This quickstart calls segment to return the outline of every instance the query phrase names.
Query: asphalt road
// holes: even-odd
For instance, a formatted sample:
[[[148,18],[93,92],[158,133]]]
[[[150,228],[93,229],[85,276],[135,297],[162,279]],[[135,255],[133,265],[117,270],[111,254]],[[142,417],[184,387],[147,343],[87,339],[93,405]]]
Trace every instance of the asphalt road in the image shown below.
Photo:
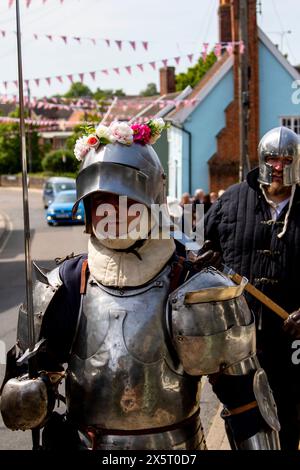
[[[15,344],[18,309],[19,305],[23,302],[25,293],[24,249],[22,193],[20,188],[0,188],[0,212],[9,219],[9,228],[10,232],[0,247],[0,341],[4,342],[8,351]],[[31,247],[32,259],[38,262],[43,267],[55,267],[55,257],[63,257],[72,252],[76,254],[86,252],[88,237],[83,232],[83,226],[67,226],[49,227],[45,220],[41,191],[37,190],[29,190],[31,236],[32,242]],[[4,425],[0,416],[0,450],[26,450],[31,449],[31,433],[19,431],[13,432],[8,430]],[[212,393],[208,382],[204,379],[201,403],[201,414],[204,429],[207,433],[218,407],[218,401]],[[0,364],[0,383],[2,383],[5,366]]]

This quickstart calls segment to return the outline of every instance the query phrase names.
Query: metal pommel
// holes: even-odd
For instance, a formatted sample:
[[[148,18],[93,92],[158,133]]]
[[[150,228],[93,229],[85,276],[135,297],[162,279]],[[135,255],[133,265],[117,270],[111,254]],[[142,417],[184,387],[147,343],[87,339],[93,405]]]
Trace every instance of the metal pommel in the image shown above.
[[[12,430],[24,430],[33,429],[37,427],[41,427],[45,421],[48,413],[48,398],[47,387],[42,378],[30,379],[26,376],[18,378],[14,378],[8,381],[5,385],[2,392],[0,405],[2,417],[5,425]]]

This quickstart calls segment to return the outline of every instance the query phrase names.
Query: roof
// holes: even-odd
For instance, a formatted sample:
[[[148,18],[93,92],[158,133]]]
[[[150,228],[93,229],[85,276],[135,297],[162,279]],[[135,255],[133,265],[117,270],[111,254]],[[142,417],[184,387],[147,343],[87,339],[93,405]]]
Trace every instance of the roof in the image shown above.
[[[268,36],[259,28],[258,29],[258,36],[259,38],[262,42],[272,53],[275,57],[286,70],[295,80],[299,80],[300,79],[300,75],[297,69],[291,65],[287,59],[279,50],[274,44]]]
[[[190,93],[192,88],[188,86],[185,90],[163,95],[156,95],[148,97],[140,96],[129,96],[119,97],[114,101],[103,119],[102,123],[107,125],[108,124],[115,120],[124,121],[139,120],[137,119],[146,120],[155,117],[162,117],[172,110],[175,106],[174,102],[182,100]]]
[[[220,58],[206,73],[196,86],[191,92],[188,96],[188,100],[195,100],[195,105],[182,107],[177,108],[169,113],[165,118],[169,120],[179,124],[184,122],[195,109],[206,97],[211,91],[222,79],[233,66],[234,61],[233,56],[229,56],[226,51]]]

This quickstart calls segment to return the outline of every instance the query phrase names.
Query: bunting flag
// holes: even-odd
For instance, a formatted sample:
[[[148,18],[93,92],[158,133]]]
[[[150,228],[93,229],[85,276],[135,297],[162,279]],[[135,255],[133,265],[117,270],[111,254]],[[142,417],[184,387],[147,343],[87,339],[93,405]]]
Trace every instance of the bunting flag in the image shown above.
[[[8,0],[8,6],[9,8],[12,7],[12,6],[15,2],[15,0]],[[25,3],[25,4],[27,8],[31,6],[32,0],[26,0]],[[60,4],[63,4],[64,0],[59,0]],[[45,4],[47,0],[43,0],[43,5]]]
[[[100,72],[107,76],[112,71],[118,75],[124,70],[131,75],[135,67],[141,72],[145,72],[145,67],[150,66],[155,72],[161,63],[166,68],[170,61],[174,61],[177,66],[182,59],[187,59],[191,63],[194,57],[194,54],[186,54],[188,55],[174,57],[169,59],[168,58],[132,65],[128,65],[120,67],[115,67],[108,69],[102,69],[97,71],[77,72],[72,74],[62,75],[51,77],[38,77],[26,79],[28,82],[33,81],[38,87],[41,80],[46,80],[49,86],[52,82],[52,79],[56,79],[61,83],[63,83],[63,77],[67,77],[72,84],[75,80],[75,76],[79,76],[80,82],[83,82],[85,76],[88,75],[94,80],[96,79],[96,74]],[[229,43],[216,43],[214,47],[214,52],[217,57],[220,57],[223,49],[227,51],[229,55],[233,55],[234,47],[238,45],[240,54],[245,52],[245,47],[243,43],[239,42],[231,42]],[[6,80],[1,82],[5,88],[10,84],[18,85],[16,80]],[[204,61],[206,58],[206,51],[207,47],[204,49],[201,54]]]

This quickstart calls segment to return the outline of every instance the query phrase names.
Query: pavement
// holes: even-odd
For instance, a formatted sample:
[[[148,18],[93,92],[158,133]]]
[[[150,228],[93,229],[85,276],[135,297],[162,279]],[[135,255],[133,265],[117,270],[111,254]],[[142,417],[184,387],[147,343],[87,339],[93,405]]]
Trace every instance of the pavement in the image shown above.
[[[6,217],[0,212],[0,248],[6,236],[6,235],[8,228],[8,222]]]
[[[231,450],[226,434],[225,430],[224,421],[220,416],[223,407],[220,405],[216,414],[213,420],[208,433],[206,437],[206,442],[208,450]]]

